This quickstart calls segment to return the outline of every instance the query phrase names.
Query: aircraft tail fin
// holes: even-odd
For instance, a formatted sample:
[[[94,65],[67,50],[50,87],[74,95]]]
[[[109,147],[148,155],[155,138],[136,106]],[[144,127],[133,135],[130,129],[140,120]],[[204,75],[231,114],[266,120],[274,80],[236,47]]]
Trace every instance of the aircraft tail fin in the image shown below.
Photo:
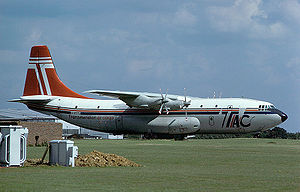
[[[56,72],[48,47],[45,45],[40,45],[38,46],[32,46],[31,50],[29,62],[24,89],[23,96],[40,95],[61,96],[68,97],[83,98],[87,98],[73,91],[66,86],[59,78]]]

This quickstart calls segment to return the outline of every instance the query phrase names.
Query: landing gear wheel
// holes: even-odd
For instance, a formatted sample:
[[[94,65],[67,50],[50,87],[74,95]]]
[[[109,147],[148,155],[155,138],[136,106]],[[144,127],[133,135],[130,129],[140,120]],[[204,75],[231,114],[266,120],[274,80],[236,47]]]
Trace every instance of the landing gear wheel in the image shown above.
[[[145,134],[144,134],[143,138],[148,140],[152,139],[152,134],[151,133],[147,133]]]
[[[174,139],[175,141],[180,140],[184,140],[185,136],[186,135],[174,135]]]
[[[158,135],[156,134],[151,133],[148,133],[144,134],[143,138],[146,139],[150,140],[151,139],[158,139]]]

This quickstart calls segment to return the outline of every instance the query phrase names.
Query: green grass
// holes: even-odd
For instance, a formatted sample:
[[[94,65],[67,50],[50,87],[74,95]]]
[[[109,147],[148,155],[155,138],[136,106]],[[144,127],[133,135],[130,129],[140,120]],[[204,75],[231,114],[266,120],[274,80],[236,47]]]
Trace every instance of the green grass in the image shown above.
[[[144,166],[142,167],[113,167],[101,168],[89,167],[85,168],[81,167],[40,167],[6,168],[0,168],[0,191],[81,191],[85,190],[92,191],[281,191],[300,191],[300,140],[290,140],[249,139],[219,139],[215,140],[192,140],[184,141],[160,140],[75,140],[75,144],[79,147],[79,154],[85,154],[94,150],[123,156]],[[41,158],[45,147],[28,147],[28,158]]]

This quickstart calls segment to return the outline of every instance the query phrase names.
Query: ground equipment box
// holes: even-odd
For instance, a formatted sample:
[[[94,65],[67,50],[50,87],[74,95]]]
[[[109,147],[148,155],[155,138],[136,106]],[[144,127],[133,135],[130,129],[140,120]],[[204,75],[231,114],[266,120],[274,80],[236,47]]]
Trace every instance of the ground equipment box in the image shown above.
[[[0,126],[0,165],[3,166],[22,166],[24,163],[26,159],[26,144],[28,133],[28,129],[21,126],[15,126],[9,125],[11,126]]]
[[[78,153],[78,147],[76,146],[74,146],[74,142],[69,140],[53,140],[49,142],[50,144],[50,150],[49,161],[50,165],[56,165],[56,164],[64,166],[70,166],[70,164],[73,168],[75,165],[75,158],[77,157]]]

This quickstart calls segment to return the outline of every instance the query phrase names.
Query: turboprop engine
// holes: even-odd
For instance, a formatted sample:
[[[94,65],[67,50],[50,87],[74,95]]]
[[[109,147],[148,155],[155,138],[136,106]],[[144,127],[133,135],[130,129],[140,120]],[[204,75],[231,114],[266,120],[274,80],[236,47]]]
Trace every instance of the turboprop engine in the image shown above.
[[[174,110],[178,109],[182,109],[184,106],[184,101],[182,100],[166,98],[149,97],[144,95],[141,95],[131,101],[126,100],[128,104],[133,107],[142,108],[160,109],[162,104],[169,109]]]
[[[184,100],[181,100],[176,97],[169,96],[168,98],[167,93],[164,96],[161,91],[161,97],[151,97],[144,95],[139,95],[138,97],[130,99],[128,98],[126,98],[126,103],[132,107],[142,108],[146,108],[155,109],[155,110],[159,109],[159,110],[160,115],[164,109],[168,115],[170,109],[171,110],[176,110],[186,108],[191,104],[191,101],[187,101],[187,99],[185,95]]]
[[[177,110],[185,108],[186,118],[187,116],[187,107],[191,104],[191,100],[187,101],[186,92],[184,88],[185,97],[174,95],[170,95],[168,96],[167,92],[163,95],[160,89],[160,95],[155,93],[149,93],[131,92],[115,91],[97,90],[93,90],[87,91],[88,93],[97,94],[101,96],[106,96],[116,98],[121,100],[126,103],[129,107],[143,108],[146,109],[159,110],[159,114],[161,114],[164,110],[168,114],[170,109],[171,110]]]

